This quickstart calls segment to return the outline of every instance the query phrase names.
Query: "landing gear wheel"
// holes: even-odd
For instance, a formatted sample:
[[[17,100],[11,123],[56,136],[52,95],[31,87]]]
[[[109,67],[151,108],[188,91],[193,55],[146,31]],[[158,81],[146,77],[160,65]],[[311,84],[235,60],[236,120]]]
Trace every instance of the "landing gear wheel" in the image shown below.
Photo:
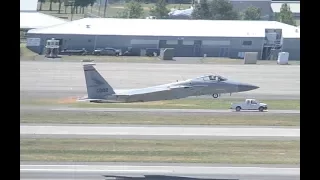
[[[237,110],[239,112],[241,109],[241,107],[237,106],[236,108],[236,112]]]
[[[212,97],[214,98],[218,98],[219,96],[219,94],[213,94]]]

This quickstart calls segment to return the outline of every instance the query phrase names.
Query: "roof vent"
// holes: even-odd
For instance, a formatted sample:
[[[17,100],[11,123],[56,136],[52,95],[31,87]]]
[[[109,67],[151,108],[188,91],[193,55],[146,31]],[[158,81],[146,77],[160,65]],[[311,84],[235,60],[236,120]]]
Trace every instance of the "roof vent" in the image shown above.
[[[90,25],[86,25],[86,28],[90,28]]]

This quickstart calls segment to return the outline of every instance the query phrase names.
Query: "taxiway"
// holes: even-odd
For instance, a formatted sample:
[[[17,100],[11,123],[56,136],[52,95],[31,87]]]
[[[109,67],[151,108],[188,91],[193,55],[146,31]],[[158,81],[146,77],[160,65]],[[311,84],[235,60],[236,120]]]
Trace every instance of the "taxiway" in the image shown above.
[[[48,137],[53,138],[103,138],[101,137],[117,138],[152,139],[255,139],[278,140],[295,140],[300,139],[300,128],[288,128],[266,127],[224,127],[212,126],[214,127],[206,126],[201,127],[175,126],[107,126],[97,125],[93,126],[81,125],[32,125],[26,124],[20,126],[20,135],[25,138],[32,138],[36,137],[40,138],[44,138]]]
[[[117,175],[130,176],[153,175],[166,175],[175,176],[196,177],[217,178],[247,180],[296,180],[300,179],[300,167],[284,167],[268,166],[264,165],[260,166],[252,166],[236,165],[232,166],[228,165],[223,166],[219,165],[208,165],[186,164],[175,165],[171,164],[152,165],[143,163],[132,165],[129,163],[117,164],[105,163],[101,164],[97,163],[54,163],[40,163],[42,162],[35,163],[21,162],[20,169],[21,179],[65,179],[105,179],[102,175]]]

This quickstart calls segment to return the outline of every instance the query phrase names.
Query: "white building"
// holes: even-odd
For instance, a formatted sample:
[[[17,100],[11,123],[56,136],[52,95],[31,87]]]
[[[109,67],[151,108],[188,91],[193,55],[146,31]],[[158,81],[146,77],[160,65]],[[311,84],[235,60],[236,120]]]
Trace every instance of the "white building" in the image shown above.
[[[85,48],[90,51],[96,48],[105,47],[111,47],[125,49],[129,47],[135,48],[139,50],[147,48],[175,48],[175,56],[199,57],[205,55],[213,57],[223,57],[238,58],[240,52],[258,52],[261,59],[268,59],[271,51],[275,49],[285,51],[290,53],[290,59],[300,60],[300,32],[297,27],[274,21],[235,21],[219,20],[215,21],[211,20],[180,20],[158,19],[126,19],[104,18],[86,18],[45,28],[35,29],[28,31],[28,38],[38,39],[40,46],[29,46],[30,49],[38,53],[41,53],[46,40],[52,38],[61,39],[61,48],[78,49]]]

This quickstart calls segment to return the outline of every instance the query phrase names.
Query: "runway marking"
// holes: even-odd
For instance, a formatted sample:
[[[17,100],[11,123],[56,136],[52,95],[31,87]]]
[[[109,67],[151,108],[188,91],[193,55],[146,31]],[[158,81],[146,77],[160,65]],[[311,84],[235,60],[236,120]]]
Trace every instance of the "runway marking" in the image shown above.
[[[74,172],[78,171],[83,172],[124,172],[124,170],[108,170],[98,169],[92,170],[86,169],[88,170],[78,169],[20,169],[20,171],[31,171],[42,172],[40,171],[47,172]],[[135,172],[142,173],[150,170],[125,170],[125,172]],[[153,172],[164,173],[172,172],[173,171],[157,170],[152,170]]]
[[[36,172],[34,171],[43,172],[124,172],[122,173],[128,172],[132,172],[143,173],[141,172],[150,173],[184,173],[201,174],[206,173],[218,175],[221,174],[261,175],[300,175],[300,168],[288,168],[254,167],[212,167],[190,166],[138,166],[116,165],[20,165],[20,171],[31,172]]]
[[[118,127],[112,126],[108,127],[90,126],[72,126],[68,125],[64,126],[37,126],[22,125],[20,128],[20,134],[25,135],[113,135],[118,136],[120,135],[125,136],[129,135],[144,136],[228,136],[232,137],[236,136],[247,137],[300,137],[300,128],[236,128],[202,127],[126,127]]]

